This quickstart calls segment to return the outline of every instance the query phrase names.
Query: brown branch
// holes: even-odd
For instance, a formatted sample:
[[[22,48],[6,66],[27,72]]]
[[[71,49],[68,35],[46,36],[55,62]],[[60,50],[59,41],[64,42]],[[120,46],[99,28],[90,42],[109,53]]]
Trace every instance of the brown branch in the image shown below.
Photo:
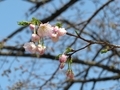
[[[74,80],[71,82],[79,82],[83,83],[94,82],[106,81],[111,80],[116,80],[120,79],[120,75],[115,75],[117,76],[112,76],[100,78],[94,78],[83,80]]]
[[[42,90],[43,86],[44,86],[50,81],[53,79],[59,69],[59,65],[58,67],[49,79],[42,85],[41,85],[39,90]]]
[[[99,9],[94,12],[92,16],[88,19],[86,23],[81,30],[79,34],[80,36],[81,34],[85,28],[90,22],[102,9],[109,4],[115,0],[108,0],[108,2],[107,2],[100,7]]]
[[[28,0],[28,2],[35,3],[36,5],[35,6],[30,8],[29,11],[31,11],[30,14],[32,14],[37,11],[39,7],[50,2],[51,1],[53,0],[49,0],[39,1],[32,1]]]
[[[106,70],[111,72],[119,74],[120,72],[120,70],[111,66],[108,66],[101,64],[91,61],[87,61],[73,58],[73,63],[82,64],[90,66],[95,66]],[[5,53],[1,52],[0,51],[0,55],[5,56],[12,56],[25,57],[32,57],[37,58],[37,55],[27,54],[19,52],[17,53],[7,53],[3,52]],[[45,54],[41,56],[41,58],[45,58],[49,59],[56,60],[55,57],[57,57],[49,54],[45,55]]]

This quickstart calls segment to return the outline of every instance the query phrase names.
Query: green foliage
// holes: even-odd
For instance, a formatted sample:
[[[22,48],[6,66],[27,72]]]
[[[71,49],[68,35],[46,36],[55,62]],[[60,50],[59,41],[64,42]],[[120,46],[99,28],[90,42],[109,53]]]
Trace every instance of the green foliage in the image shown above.
[[[79,34],[77,30],[76,29],[75,32],[78,36]]]
[[[26,21],[20,21],[22,22],[18,22],[18,25],[25,26],[27,26],[31,23]]]
[[[18,25],[24,26],[28,26],[30,24],[39,25],[40,24],[40,20],[38,20],[38,19],[33,17],[31,21],[30,22],[26,21],[22,21],[18,22]]]
[[[65,52],[66,54],[73,51],[73,49],[69,47],[67,47]]]
[[[105,49],[101,50],[102,55],[103,53],[107,53],[108,51],[108,49]]]
[[[58,22],[57,24],[56,22],[56,27],[57,25],[60,29],[62,27],[62,23]]]
[[[31,21],[31,23],[35,25],[39,25],[40,24],[40,20],[38,20],[38,19],[33,17]]]

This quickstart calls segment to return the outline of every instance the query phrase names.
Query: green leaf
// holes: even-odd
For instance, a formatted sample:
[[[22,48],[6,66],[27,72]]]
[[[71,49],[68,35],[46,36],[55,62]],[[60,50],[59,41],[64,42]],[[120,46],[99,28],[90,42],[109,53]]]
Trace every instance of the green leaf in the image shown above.
[[[17,25],[27,26],[31,23],[26,21],[22,21],[17,23],[19,24]]]
[[[101,50],[101,53],[105,53],[108,52],[108,49],[105,49]]]
[[[68,53],[73,51],[73,49],[69,47],[67,47],[65,53]]]
[[[38,20],[38,19],[33,17],[31,21],[31,23],[35,25],[39,25],[40,24],[40,20]]]
[[[75,32],[78,36],[79,34],[77,30],[76,29]]]
[[[57,24],[56,22],[56,27],[57,25],[60,29],[62,27],[62,23],[58,22]]]

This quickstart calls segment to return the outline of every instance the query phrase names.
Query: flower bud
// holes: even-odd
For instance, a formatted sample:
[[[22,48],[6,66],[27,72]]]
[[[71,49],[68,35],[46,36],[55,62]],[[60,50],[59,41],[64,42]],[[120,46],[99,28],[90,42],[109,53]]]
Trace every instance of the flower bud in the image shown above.
[[[40,38],[37,34],[32,34],[32,41],[34,42],[38,42]]]
[[[29,26],[31,30],[34,30],[35,26],[34,24],[30,24]]]
[[[70,78],[72,81],[74,78],[74,72],[73,74],[72,70],[68,70],[66,74],[68,78]]]
[[[59,56],[59,59],[60,63],[65,63],[67,61],[67,57],[69,57],[64,54],[63,54]]]

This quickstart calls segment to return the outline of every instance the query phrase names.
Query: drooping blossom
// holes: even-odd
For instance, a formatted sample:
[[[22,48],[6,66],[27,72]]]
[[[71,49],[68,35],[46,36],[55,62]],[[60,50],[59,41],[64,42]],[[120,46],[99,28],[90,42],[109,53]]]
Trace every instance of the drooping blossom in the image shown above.
[[[65,28],[59,28],[58,31],[58,35],[61,36],[65,35],[67,31],[66,32]]]
[[[40,44],[37,46],[37,52],[41,55],[43,55],[45,51],[46,47]]]
[[[45,36],[50,37],[50,36],[52,32],[52,26],[50,24],[46,23],[43,24],[41,23],[37,31],[38,35],[41,37],[47,37]]]
[[[56,26],[51,28],[54,28],[52,30],[51,37],[52,41],[57,42],[59,40],[58,31],[58,27]]]
[[[57,42],[59,40],[59,36],[58,35],[53,33],[51,36],[51,38],[53,42]]]
[[[68,70],[66,74],[68,78],[70,78],[72,81],[74,78],[74,74],[72,70]]]
[[[35,29],[35,25],[34,24],[30,24],[29,26],[31,30],[34,30]]]
[[[24,50],[31,52],[31,53],[35,53],[36,51],[36,45],[32,42],[28,42],[30,43],[25,43],[23,47],[26,49]]]
[[[64,63],[68,60],[67,59],[68,56],[64,54],[63,54],[59,56],[59,59],[60,63]]]
[[[40,39],[40,37],[36,34],[32,34],[32,41],[34,42],[38,42]]]
[[[51,36],[52,41],[56,42],[57,41],[59,40],[59,37],[65,35],[67,31],[63,28],[59,28],[58,26],[53,26],[55,27],[51,27],[53,28]]]

